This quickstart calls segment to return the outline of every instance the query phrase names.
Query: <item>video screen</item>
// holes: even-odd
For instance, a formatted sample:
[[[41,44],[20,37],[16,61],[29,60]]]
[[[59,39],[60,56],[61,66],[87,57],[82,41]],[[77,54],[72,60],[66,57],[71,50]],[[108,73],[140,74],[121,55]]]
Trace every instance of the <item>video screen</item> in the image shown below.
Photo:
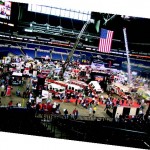
[[[8,1],[3,2],[3,1],[0,0],[0,18],[1,18],[5,19],[10,20],[11,11],[11,7],[12,3]]]
[[[100,81],[99,82],[104,80],[104,77],[102,76],[96,75],[95,78],[96,81]]]

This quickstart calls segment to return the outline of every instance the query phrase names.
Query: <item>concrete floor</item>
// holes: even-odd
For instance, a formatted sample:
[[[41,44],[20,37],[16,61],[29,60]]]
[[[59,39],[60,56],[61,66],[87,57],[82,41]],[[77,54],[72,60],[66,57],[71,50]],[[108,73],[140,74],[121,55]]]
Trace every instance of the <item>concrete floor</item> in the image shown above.
[[[88,109],[83,108],[81,105],[77,105],[76,107],[74,103],[61,103],[60,111],[63,112],[64,107],[66,109],[67,109],[69,114],[73,114],[72,113],[75,108],[78,110],[80,116],[89,116],[89,112]],[[95,114],[95,117],[107,117],[109,116],[105,113],[107,112],[104,112],[104,106],[100,105],[98,107],[97,105],[97,110]]]
[[[26,87],[26,84],[29,83],[30,83],[30,79],[28,78],[27,80],[23,79],[25,83],[21,86],[13,86],[12,93],[12,95],[8,97],[8,96],[1,97],[1,102],[3,106],[7,106],[10,100],[14,101],[13,102],[14,107],[18,102],[21,102],[23,107],[26,107],[26,102],[29,100],[26,98],[25,97],[24,101],[22,97],[17,97],[15,94],[17,89],[19,88],[21,92],[22,95],[22,93]],[[76,107],[74,103],[58,102],[56,103],[60,103],[60,110],[63,115],[63,109],[67,109],[69,113],[69,114],[73,114],[72,113],[75,108],[78,110],[79,114],[79,116],[89,116],[89,112],[88,110],[84,108],[80,105],[78,104]],[[104,110],[104,107],[106,106],[100,105],[98,107],[97,105],[97,110],[95,114],[95,117],[109,117]],[[55,100],[52,101],[52,102],[53,103]]]

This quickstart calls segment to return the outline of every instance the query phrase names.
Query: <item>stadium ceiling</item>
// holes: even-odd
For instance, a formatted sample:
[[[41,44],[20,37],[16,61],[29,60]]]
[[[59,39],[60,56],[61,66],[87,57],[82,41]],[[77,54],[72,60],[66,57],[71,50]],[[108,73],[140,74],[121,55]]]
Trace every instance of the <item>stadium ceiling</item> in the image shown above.
[[[91,12],[86,10],[82,10],[82,11],[77,8],[78,9],[64,8],[60,7],[46,6],[33,4],[29,4],[28,7],[28,11],[37,12],[35,13],[40,13],[44,14],[57,16],[69,18],[74,19],[80,20],[87,21],[89,20],[91,16]]]
[[[79,33],[83,26],[86,21],[77,19],[64,17],[60,16],[41,14],[42,13],[28,12],[24,12],[23,16],[18,25],[18,26],[23,27],[24,27],[24,31],[26,28],[26,31],[40,33],[45,34],[60,35],[65,35],[65,34],[73,37],[74,38]],[[98,27],[99,28],[105,28],[114,31],[114,35],[113,39],[124,41],[123,36],[123,28],[126,27],[127,29],[128,42],[141,43],[150,43],[150,33],[149,35],[150,29],[149,31],[150,20],[148,19],[144,19],[132,17],[126,17],[125,20],[119,15],[100,13],[99,12],[99,17],[100,23]],[[99,19],[97,19],[94,24],[90,24],[85,32],[85,36],[84,34],[83,37],[87,36],[95,39],[99,39],[100,34],[101,33],[96,31],[96,24],[98,20]],[[27,18],[26,15],[30,16],[30,18]]]
[[[150,18],[149,7],[149,2],[147,1],[146,0],[143,4],[143,1],[132,0],[126,0],[122,1],[118,0],[97,0],[92,1],[82,0],[69,1],[67,0],[59,1],[61,0],[41,0],[43,1],[35,0],[25,0],[27,1],[21,0],[11,0],[11,1],[20,3],[31,4],[35,4],[39,5],[48,6],[57,7],[65,9],[77,9],[81,11],[87,10],[92,12],[92,11],[108,13],[118,14],[130,16],[135,16],[139,17]],[[144,9],[141,9],[142,8]]]
[[[28,11],[28,10],[30,6],[23,4],[19,4],[19,12],[18,21],[14,28],[16,29],[12,31],[16,34],[24,35],[28,35],[36,37],[44,38],[48,39],[61,40],[66,41],[75,42],[76,38],[83,26],[86,21],[81,16],[80,18],[80,14],[85,14],[88,16],[88,11],[86,12],[85,10],[80,12],[76,10],[76,13],[78,13],[78,18],[62,16],[55,10],[59,8],[50,7],[55,9],[54,10],[52,14],[44,14],[43,15],[41,7],[37,9],[42,12],[38,13],[37,10],[35,12],[31,11]],[[104,28],[115,31],[114,32],[112,47],[114,49],[124,49],[123,27],[127,27],[127,34],[129,45],[129,49],[137,51],[148,51],[150,47],[150,32],[149,28],[150,24],[150,20],[148,19],[132,17],[125,17],[125,20],[121,15],[117,15],[105,13],[99,13],[99,18],[96,20],[95,18],[95,24],[90,24],[87,28],[85,32],[83,34],[81,38],[81,45],[83,44],[98,47],[100,32],[97,32],[96,27],[97,21],[100,20],[100,28]],[[65,11],[69,11],[66,8]],[[72,11],[70,8],[70,12]],[[89,19],[87,16],[87,20]]]

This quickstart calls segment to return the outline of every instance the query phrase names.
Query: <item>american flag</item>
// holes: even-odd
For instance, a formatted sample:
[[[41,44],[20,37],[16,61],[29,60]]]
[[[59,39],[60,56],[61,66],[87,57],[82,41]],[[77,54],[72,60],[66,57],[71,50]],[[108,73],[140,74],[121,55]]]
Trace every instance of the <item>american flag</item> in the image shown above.
[[[113,34],[114,31],[107,30],[105,29],[101,29],[100,39],[99,44],[99,49],[97,49],[101,52],[109,53],[111,49],[111,46]]]

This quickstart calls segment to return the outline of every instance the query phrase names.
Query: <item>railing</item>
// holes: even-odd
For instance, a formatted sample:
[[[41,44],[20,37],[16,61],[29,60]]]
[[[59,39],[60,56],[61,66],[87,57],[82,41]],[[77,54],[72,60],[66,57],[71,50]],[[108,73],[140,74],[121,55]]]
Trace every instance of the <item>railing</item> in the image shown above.
[[[83,141],[100,143],[104,143],[107,141],[108,143],[106,144],[112,144],[116,142],[118,146],[119,145],[128,146],[129,142],[128,144],[125,144],[128,139],[132,140],[133,142],[140,141],[141,141],[140,146],[143,144],[144,149],[145,147],[150,149],[149,145],[144,145],[142,142],[145,141],[149,144],[149,133],[143,132],[145,131],[140,131],[132,130],[124,128],[120,128],[119,126],[114,127],[115,122],[113,122],[108,118],[97,117],[97,121],[95,121],[91,120],[87,121],[88,116],[83,116],[82,115],[82,120],[79,119],[75,120],[64,119],[64,115],[48,114],[50,115],[46,117],[49,117],[51,118],[47,118],[49,121],[43,120],[43,123],[48,127],[50,124],[51,128],[51,132],[54,132],[55,137],[68,139],[72,140]],[[131,143],[130,147],[139,146],[132,144]],[[123,142],[124,140],[124,143],[120,143],[118,142]],[[84,117],[85,120],[83,120]]]
[[[114,127],[115,122],[113,122],[108,118],[99,117],[95,117],[96,119],[95,121],[91,120],[85,120],[89,117],[87,116],[82,116],[82,117],[77,119],[77,120],[68,119],[64,119],[64,115],[50,114],[50,113],[46,111],[42,111],[38,114],[32,115],[32,118],[30,114],[30,113],[26,116],[20,117],[21,115],[17,112],[19,111],[15,111],[14,115],[12,115],[13,111],[8,111],[8,107],[1,107],[0,109],[1,113],[0,114],[2,122],[1,121],[0,128],[4,128],[4,125],[8,125],[6,127],[6,132],[16,132],[21,131],[21,127],[26,130],[20,133],[28,134],[27,133],[40,136],[41,135],[43,136],[54,137],[73,140],[82,141],[101,143],[105,143],[107,140],[107,144],[114,144],[116,141],[117,145],[120,145],[120,142],[123,142],[124,146],[128,146],[125,142],[129,140],[127,139],[133,140],[133,139],[141,142],[145,142],[148,144],[146,148],[150,148],[149,146],[149,142],[147,141],[150,141],[149,132],[130,130],[124,128]],[[21,111],[26,112],[26,108],[22,108],[12,107],[13,108],[9,110],[13,110],[17,109]],[[6,118],[6,116],[12,116],[16,115],[18,114],[19,118],[15,116],[16,122],[14,122],[13,118]],[[26,121],[28,117],[31,117],[28,124],[28,122],[21,122],[21,120]],[[42,122],[45,128],[41,128],[40,122]],[[131,144],[131,148],[132,147],[137,145]],[[7,114],[4,115],[4,112],[6,112]],[[35,126],[30,126],[30,125],[34,125]],[[22,114],[26,115],[26,113]],[[22,124],[22,126],[18,126]],[[135,125],[129,124],[133,126]],[[11,114],[7,113],[10,112]],[[2,110],[3,109],[7,111]],[[25,111],[22,110],[24,109]],[[31,119],[34,118],[36,119]],[[4,120],[5,122],[2,121]]]
[[[77,121],[113,121],[113,119],[109,117],[103,117],[89,116],[80,116],[80,114],[76,120]],[[65,119],[64,115],[58,114],[53,114],[46,112],[42,112],[42,120],[46,122],[47,121],[48,123],[51,119],[52,121],[52,118],[56,118]],[[72,116],[70,120],[74,120],[74,119]]]

